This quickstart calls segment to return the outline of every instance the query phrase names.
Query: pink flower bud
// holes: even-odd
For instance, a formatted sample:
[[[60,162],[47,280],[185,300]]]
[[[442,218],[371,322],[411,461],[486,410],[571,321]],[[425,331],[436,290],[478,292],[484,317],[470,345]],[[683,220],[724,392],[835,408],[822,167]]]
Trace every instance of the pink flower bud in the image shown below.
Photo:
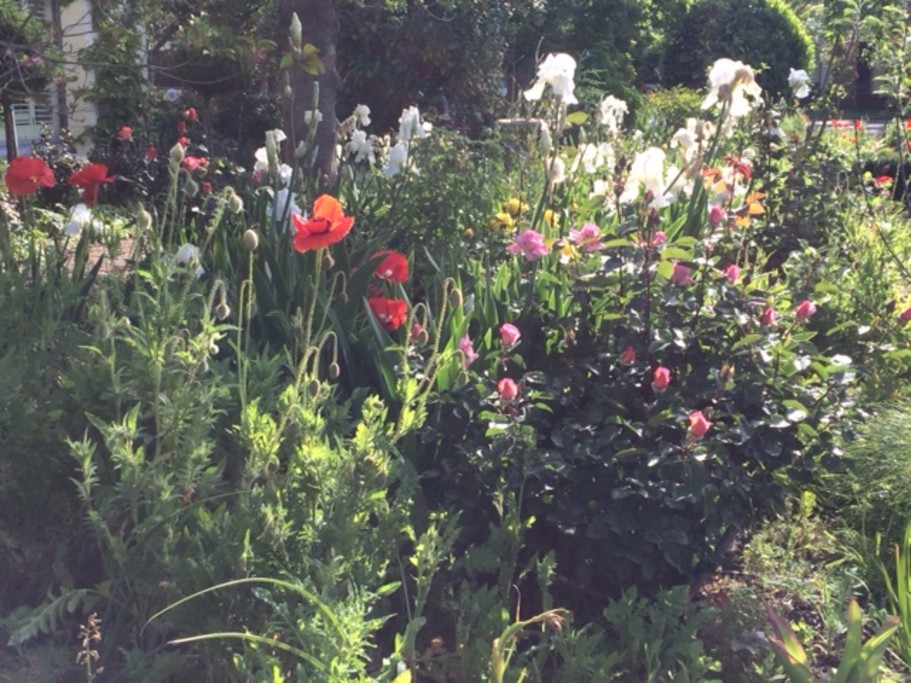
[[[708,218],[710,225],[715,226],[719,225],[726,217],[726,212],[720,206],[714,205],[709,210]]]
[[[653,390],[660,393],[667,389],[671,380],[671,371],[666,367],[660,366],[653,372],[653,380],[651,384]]]
[[[688,433],[696,439],[700,439],[710,430],[714,423],[707,419],[701,411],[695,411],[688,416],[689,424]]]
[[[519,341],[521,334],[520,330],[514,325],[510,323],[503,323],[499,329],[500,339],[504,346],[510,347]]]
[[[516,398],[519,394],[519,389],[515,381],[508,377],[500,380],[497,384],[497,391],[500,397],[506,401],[510,401]]]
[[[468,368],[473,362],[479,358],[479,356],[474,349],[470,338],[466,335],[461,338],[458,343],[458,346],[463,355],[463,368]]]
[[[620,362],[626,365],[630,365],[634,363],[636,358],[635,350],[632,346],[628,346],[620,355]]]
[[[807,319],[815,314],[817,309],[815,303],[809,300],[803,300],[797,307],[795,313],[797,320],[803,320]]]
[[[670,283],[678,287],[681,287],[690,285],[694,282],[691,276],[691,270],[689,267],[679,263],[675,263],[673,272],[670,278]]]
[[[761,323],[764,325],[772,325],[776,322],[777,318],[777,314],[775,310],[770,306],[763,311],[761,318]]]
[[[724,272],[725,277],[727,278],[732,285],[736,285],[739,280],[741,273],[741,269],[735,264],[731,264],[727,266]]]

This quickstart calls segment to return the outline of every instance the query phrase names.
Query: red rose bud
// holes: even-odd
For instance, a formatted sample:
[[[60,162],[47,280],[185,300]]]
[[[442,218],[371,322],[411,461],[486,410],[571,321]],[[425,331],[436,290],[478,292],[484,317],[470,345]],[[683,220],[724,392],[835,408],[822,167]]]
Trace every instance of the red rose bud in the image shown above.
[[[671,371],[667,368],[663,366],[659,366],[653,373],[653,380],[651,384],[652,388],[655,392],[664,392],[668,387],[671,380]]]
[[[508,377],[500,380],[497,384],[497,391],[500,397],[507,401],[511,401],[519,395],[519,389],[515,381]]]
[[[634,349],[632,346],[628,346],[620,355],[620,362],[626,365],[630,365],[634,363],[636,359],[636,354]]]
[[[713,423],[707,419],[701,411],[695,411],[688,416],[689,424],[688,433],[696,439],[700,439],[710,430],[713,425]]]
[[[761,318],[761,323],[764,325],[772,325],[776,322],[777,318],[777,314],[775,310],[771,307],[767,307],[763,312]]]
[[[504,346],[510,347],[519,341],[521,334],[520,330],[514,325],[510,323],[503,323],[499,329],[500,338]]]
[[[724,272],[725,277],[727,278],[732,285],[736,285],[739,280],[741,273],[741,269],[735,264],[731,264],[727,266]]]

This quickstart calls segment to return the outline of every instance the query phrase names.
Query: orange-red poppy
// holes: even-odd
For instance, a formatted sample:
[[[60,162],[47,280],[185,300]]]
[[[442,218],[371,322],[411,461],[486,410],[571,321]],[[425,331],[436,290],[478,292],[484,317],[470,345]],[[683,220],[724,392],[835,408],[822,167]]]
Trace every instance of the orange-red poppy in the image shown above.
[[[405,282],[408,278],[409,274],[409,265],[406,257],[402,254],[393,250],[383,250],[375,254],[370,258],[375,258],[379,256],[385,256],[374,271],[374,273],[378,278],[392,282],[399,283]]]
[[[112,183],[115,179],[115,175],[108,176],[108,168],[105,164],[93,163],[84,167],[72,175],[69,179],[69,184],[84,189],[83,200],[88,205],[93,205],[97,197],[98,187],[101,183]]]
[[[292,238],[293,247],[300,252],[318,249],[339,241],[345,237],[350,230],[354,222],[354,217],[346,217],[338,200],[331,196],[323,194],[314,201],[312,217],[308,219],[303,218],[295,214],[291,215],[295,233]]]
[[[408,314],[406,301],[399,299],[392,299],[381,297],[368,298],[368,303],[373,313],[387,331],[393,331],[401,326],[405,323]]]
[[[54,173],[43,159],[29,156],[19,156],[10,162],[5,178],[7,187],[12,194],[18,196],[24,196],[32,193],[43,187],[52,187],[56,184]]]

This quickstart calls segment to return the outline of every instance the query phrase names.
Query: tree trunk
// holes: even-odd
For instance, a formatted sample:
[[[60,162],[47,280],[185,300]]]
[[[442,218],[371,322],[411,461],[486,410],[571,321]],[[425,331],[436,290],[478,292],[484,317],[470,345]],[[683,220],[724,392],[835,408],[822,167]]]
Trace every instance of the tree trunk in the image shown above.
[[[313,109],[315,90],[318,85],[318,97],[317,108],[322,117],[317,127],[314,142],[316,149],[312,170],[316,178],[316,185],[319,192],[332,191],[336,186],[337,166],[335,151],[337,131],[336,104],[339,80],[336,64],[336,43],[339,31],[339,23],[333,0],[280,0],[280,16],[284,25],[290,27],[292,14],[296,12],[302,25],[303,43],[312,43],[318,50],[318,56],[323,63],[324,71],[318,76],[311,76],[296,64],[291,68],[290,81],[292,92],[291,98],[286,98],[285,123],[292,144],[288,146],[288,154],[293,154],[297,144],[305,135],[306,127],[304,112]]]
[[[15,120],[11,103],[7,98],[2,98],[0,101],[3,111],[3,119],[5,131],[5,139],[7,151],[7,160],[11,161],[18,156],[18,146],[15,128]]]

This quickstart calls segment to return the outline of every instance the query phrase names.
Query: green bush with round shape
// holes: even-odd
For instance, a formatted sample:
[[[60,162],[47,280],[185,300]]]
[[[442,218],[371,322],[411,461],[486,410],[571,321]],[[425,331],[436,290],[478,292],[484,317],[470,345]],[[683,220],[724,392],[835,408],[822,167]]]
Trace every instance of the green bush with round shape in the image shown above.
[[[801,21],[783,0],[700,0],[694,4],[669,35],[662,74],[665,85],[705,86],[705,72],[716,59],[726,57],[749,64],[758,72],[758,82],[771,96],[787,96],[789,68],[811,70],[814,60],[814,49],[812,41]]]

